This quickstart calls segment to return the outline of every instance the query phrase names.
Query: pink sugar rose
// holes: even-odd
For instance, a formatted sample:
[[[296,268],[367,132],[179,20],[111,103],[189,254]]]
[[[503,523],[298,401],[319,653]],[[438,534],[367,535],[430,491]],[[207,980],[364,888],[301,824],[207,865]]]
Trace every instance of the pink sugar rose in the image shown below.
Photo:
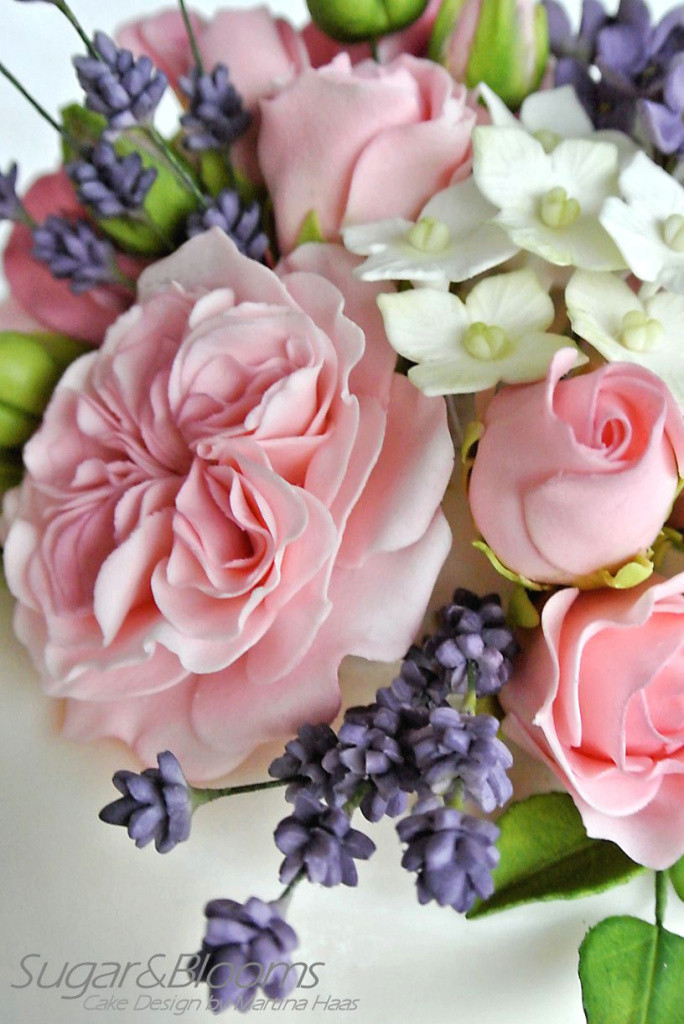
[[[405,55],[384,66],[367,60],[353,67],[345,53],[323,68],[306,70],[274,97],[261,101],[262,122],[258,149],[259,161],[272,201],[281,251],[288,252],[294,247],[306,217],[313,210],[317,213],[325,239],[338,239],[342,225],[398,216],[413,218],[433,194],[469,174],[471,165],[471,135],[477,115],[468,105],[466,88],[454,82],[443,68],[431,62]]]
[[[39,325],[36,329],[63,333],[92,344],[99,344],[106,330],[131,303],[131,296],[120,288],[99,287],[76,296],[66,281],[54,279],[47,267],[32,257],[33,242],[29,228],[19,224],[13,227],[4,255],[4,271],[11,290],[14,312],[19,309]],[[86,213],[77,201],[73,188],[64,171],[40,177],[28,190],[22,201],[36,220],[41,221],[49,214],[72,217],[83,217]],[[128,276],[137,277],[144,265],[141,261],[128,258],[123,266]],[[0,310],[0,329],[11,329],[10,321],[4,319]]]
[[[25,448],[26,480],[7,498],[5,564],[9,585],[18,600],[14,627],[36,662],[48,694],[66,698],[65,733],[82,740],[114,735],[131,744],[148,764],[159,749],[171,747],[195,781],[214,778],[231,769],[263,741],[292,734],[303,721],[331,720],[340,704],[336,669],[346,653],[389,661],[400,656],[415,635],[451,538],[439,505],[454,461],[443,405],[426,399],[393,371],[394,356],[385,339],[375,301],[378,291],[351,278],[354,258],[337,246],[305,246],[277,274],[240,255],[223,233],[214,228],[142,274],[137,304],[112,326],[101,349],[73,363],[58,386],[41,427]]]
[[[575,350],[563,350],[554,357],[545,383],[505,388],[488,404],[469,485],[469,500],[476,527],[502,563],[517,574],[542,583],[569,584],[602,569],[615,569],[652,544],[668,515],[684,466],[684,423],[676,402],[660,378],[633,364],[611,363],[591,372],[564,381],[559,378],[573,367]]]
[[[503,730],[515,741],[547,763],[571,793],[590,836],[614,841],[635,861],[660,871],[672,865],[684,852],[684,573],[669,580],[654,576],[647,583],[626,591],[604,590],[584,593],[568,588],[553,595],[544,606],[541,628],[500,697],[507,712]]]

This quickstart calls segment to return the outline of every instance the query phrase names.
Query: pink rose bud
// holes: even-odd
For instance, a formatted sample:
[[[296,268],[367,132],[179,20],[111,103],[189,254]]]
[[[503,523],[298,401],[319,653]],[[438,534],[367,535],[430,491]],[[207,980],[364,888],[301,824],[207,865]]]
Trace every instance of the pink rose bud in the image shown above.
[[[435,24],[430,49],[430,56],[445,66],[456,79],[473,88],[484,81],[512,108],[517,108],[525,97],[538,87],[546,66],[549,50],[547,19],[544,5],[528,0],[444,0]]]
[[[575,801],[589,836],[615,842],[634,860],[658,871],[668,868],[684,854],[684,574],[665,580],[656,576],[641,586],[625,591],[607,590],[583,593],[567,588],[553,595],[544,606],[541,626],[500,697],[507,713],[503,729],[510,738],[541,759],[553,770]]]
[[[546,382],[503,389],[488,406],[469,484],[469,500],[476,526],[499,560],[511,571],[540,583],[570,584],[605,569],[615,570],[651,546],[669,514],[684,467],[684,423],[679,408],[664,383],[649,371],[631,364],[611,363],[593,372],[565,380],[559,379],[572,367],[575,351],[563,350],[553,359]]]

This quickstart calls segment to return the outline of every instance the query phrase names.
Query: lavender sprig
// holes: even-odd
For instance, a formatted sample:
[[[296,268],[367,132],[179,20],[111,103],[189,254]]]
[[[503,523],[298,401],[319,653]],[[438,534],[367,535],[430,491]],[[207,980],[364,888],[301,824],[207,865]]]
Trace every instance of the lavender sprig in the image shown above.
[[[80,201],[91,208],[97,217],[106,218],[127,215],[140,209],[157,176],[156,168],[144,168],[139,154],[134,152],[126,156],[119,156],[108,141],[99,141],[84,158],[66,165],[66,170],[76,187]]]
[[[269,246],[268,237],[261,227],[262,213],[260,206],[256,201],[244,206],[235,190],[226,188],[212,201],[208,202],[205,208],[190,215],[186,228],[188,237],[193,237],[213,227],[220,227],[236,245],[240,252],[252,259],[262,262]]]
[[[155,68],[149,57],[143,56],[136,60],[131,52],[118,46],[104,33],[96,32],[94,39],[97,56],[77,57],[73,60],[79,82],[84,90],[88,108],[104,116],[112,129],[122,129],[139,124],[149,124],[168,84],[167,75]]]
[[[33,257],[46,264],[55,278],[69,281],[73,294],[80,294],[99,285],[114,284],[132,287],[132,283],[121,272],[116,264],[114,248],[110,242],[99,236],[85,220],[70,221],[50,214],[44,222],[33,229]]]
[[[142,848],[154,840],[157,851],[165,854],[189,837],[193,805],[191,791],[186,781],[179,763],[171,752],[166,751],[157,755],[158,768],[149,768],[139,774],[129,771],[116,771],[112,781],[123,797],[103,807],[98,817],[105,823],[124,826],[138,848]]]
[[[12,163],[6,173],[0,173],[0,220],[4,219],[15,222],[30,223],[31,219],[16,193],[16,186],[18,174],[18,167],[16,163]]]
[[[210,73],[201,72],[197,66],[191,70],[190,75],[179,78],[179,84],[189,101],[189,109],[180,119],[186,132],[185,143],[189,149],[196,151],[229,147],[246,131],[251,122],[251,115],[244,109],[241,97],[230,81],[228,68],[222,64],[217,64]]]

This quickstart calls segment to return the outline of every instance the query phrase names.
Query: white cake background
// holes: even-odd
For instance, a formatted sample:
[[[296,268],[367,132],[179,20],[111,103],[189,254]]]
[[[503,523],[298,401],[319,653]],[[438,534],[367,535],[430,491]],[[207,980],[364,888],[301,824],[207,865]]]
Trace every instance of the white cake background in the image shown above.
[[[138,851],[122,830],[99,823],[97,810],[116,795],[109,780],[116,769],[138,764],[121,744],[76,745],[58,737],[59,707],[41,694],[33,666],[11,631],[12,600],[3,584],[0,588],[0,747],[4,800],[0,845],[2,877],[2,987],[0,991],[0,1024],[82,1024],[86,1022],[209,1021],[204,989],[141,989],[132,982],[99,995],[127,1001],[125,1009],[89,1009],[66,988],[37,989],[35,976],[46,961],[45,984],[55,980],[64,964],[142,961],[161,953],[154,966],[168,974],[180,955],[200,948],[205,901],[214,898],[275,897],[281,889],[276,876],[281,857],[270,838],[274,826],[287,811],[280,791],[225,800],[197,812],[190,841],[163,858],[150,849]],[[466,922],[451,910],[417,904],[413,878],[399,866],[400,848],[391,821],[368,828],[379,850],[360,870],[359,889],[324,889],[302,883],[292,901],[289,918],[300,938],[299,961],[321,963],[317,988],[298,990],[306,1010],[261,1010],[261,1019],[322,1022],[341,1018],[364,1024],[446,1024],[473,1019],[482,1024],[580,1024],[584,1020],[576,971],[578,947],[587,928],[611,913],[634,914],[652,921],[653,903],[651,875],[590,899],[529,906],[477,922]],[[1,0],[0,57],[51,111],[78,95],[67,55],[76,51],[78,40],[57,12],[45,4]],[[20,163],[22,185],[58,160],[55,134],[0,80],[0,168],[14,158]],[[482,557],[469,548],[470,534],[463,501],[452,495],[455,545],[434,601],[438,606],[458,584],[482,591],[499,585]],[[157,10],[157,0],[71,0],[86,28],[112,31],[119,22]],[[346,704],[371,699],[374,688],[389,681],[393,669],[350,660],[342,671]],[[301,24],[305,18],[304,0],[273,0],[271,8]],[[264,779],[269,757],[262,754],[240,772],[240,781]],[[684,908],[672,894],[666,921],[672,929],[684,934]],[[211,14],[218,0],[194,0],[193,8]],[[19,962],[29,954],[40,954],[26,962],[35,978],[28,984]],[[333,1010],[333,1000],[356,1000],[356,1010]],[[653,0],[654,14],[662,14],[670,4]],[[170,1008],[155,1005],[152,1000],[176,999]],[[252,4],[223,1],[222,6],[248,7]],[[580,4],[574,0],[567,5],[575,16]],[[71,976],[75,985],[84,969]]]

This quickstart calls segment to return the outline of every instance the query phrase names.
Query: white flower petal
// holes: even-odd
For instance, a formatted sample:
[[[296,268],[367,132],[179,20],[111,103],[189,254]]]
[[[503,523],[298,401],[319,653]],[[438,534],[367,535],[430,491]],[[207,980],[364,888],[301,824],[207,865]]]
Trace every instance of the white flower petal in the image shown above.
[[[462,338],[469,325],[469,320],[463,303],[454,294],[428,289],[418,289],[397,294],[386,294],[378,296],[378,302],[390,344],[401,355],[416,362],[445,358],[458,349]]]
[[[489,277],[477,283],[465,301],[466,308],[471,322],[479,321],[489,325],[499,326],[516,338],[528,331],[541,332],[552,323],[554,316],[554,305],[549,295],[542,288],[533,272],[527,268],[513,272]]]
[[[598,270],[622,270],[626,264],[613,240],[593,216],[581,217],[569,227],[561,229],[547,227],[537,217],[528,217],[515,212],[504,211],[497,216],[496,220],[506,231],[511,239],[522,248],[529,250],[551,263],[563,266],[572,266]]]
[[[616,197],[609,197],[605,202],[599,216],[600,222],[613,239],[631,270],[643,281],[653,281],[658,280],[668,259],[672,256],[677,256],[666,245],[660,234],[659,221],[654,219],[645,206],[639,205],[629,206]],[[684,267],[684,256],[681,256],[682,263]]]
[[[479,94],[484,100],[488,111],[490,115],[492,124],[498,127],[511,127],[520,129],[520,122],[496,93],[495,93],[486,83],[482,82],[476,87]]]
[[[598,213],[606,197],[617,192],[618,184],[618,148],[609,142],[598,142],[586,139],[569,139],[560,143],[550,155],[553,171],[554,185],[559,185],[565,188],[569,196],[575,197],[580,203],[583,213]]]
[[[554,185],[550,160],[539,143],[522,129],[491,126],[477,126],[473,133],[473,174],[480,191],[499,208],[532,211],[538,199]]]
[[[656,221],[664,220],[673,213],[684,214],[684,188],[669,174],[648,158],[644,152],[638,151],[634,158],[622,172],[619,181],[621,191],[628,202],[646,209]]]
[[[532,133],[551,130],[564,138],[581,138],[593,135],[593,125],[578,99],[574,88],[568,84],[557,88],[535,92],[525,99],[521,108],[521,121],[525,128]],[[492,115],[493,123],[497,123]],[[488,100],[487,105],[491,112]]]
[[[490,220],[497,212],[497,208],[484,197],[478,188],[475,179],[471,176],[434,195],[422,210],[419,218],[430,217],[445,223],[454,237],[475,231],[482,223]]]
[[[355,254],[365,256],[370,255],[382,250],[388,245],[403,239],[413,226],[413,222],[400,218],[391,218],[383,220],[347,227],[342,232],[345,247]]]
[[[624,315],[633,310],[643,310],[643,304],[625,282],[611,274],[578,270],[573,276],[566,289],[565,300],[572,327],[576,334],[588,341],[604,355],[604,350],[600,346],[608,347],[612,350],[614,345],[625,351],[619,341]],[[605,358],[615,359],[614,354]]]

